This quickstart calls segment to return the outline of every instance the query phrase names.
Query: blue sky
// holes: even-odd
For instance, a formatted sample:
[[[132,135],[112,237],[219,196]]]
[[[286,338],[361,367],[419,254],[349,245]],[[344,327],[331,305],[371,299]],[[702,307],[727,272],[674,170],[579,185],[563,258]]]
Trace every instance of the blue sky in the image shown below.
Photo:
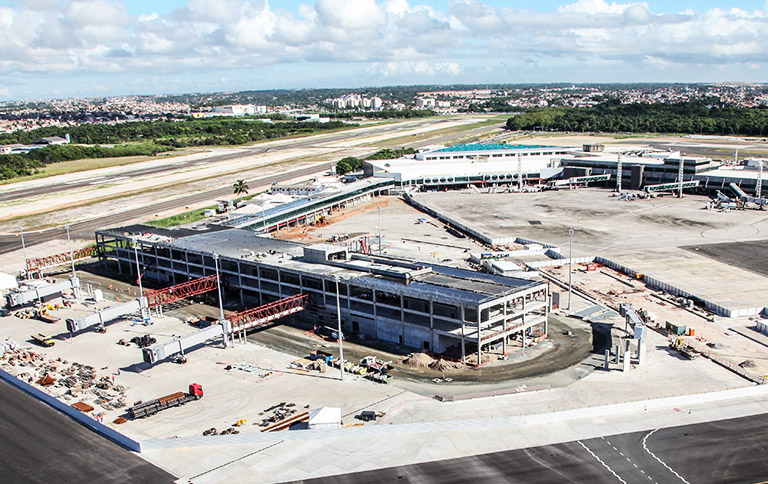
[[[697,82],[730,81],[762,82],[768,79],[768,1],[676,1],[540,0],[536,2],[485,0],[314,0],[310,1],[220,0],[0,0],[0,101],[62,97],[220,91],[279,88],[344,87],[402,84],[572,82]]]
[[[731,1],[701,0],[694,2],[690,1],[668,0],[666,1],[650,1],[646,2],[652,10],[682,11],[690,7],[700,11],[708,10],[714,8],[729,9],[733,7],[737,7],[748,10],[763,9],[764,1]],[[125,4],[131,14],[138,15],[154,12],[161,14],[167,14],[187,3],[182,0],[126,0]],[[543,12],[555,12],[559,6],[569,2],[553,0],[539,0],[535,2],[525,1],[504,1],[494,0],[483,3],[498,8],[506,6],[535,10]],[[285,0],[269,2],[273,9],[284,9],[296,12],[299,5],[313,3],[305,0]],[[445,8],[449,5],[450,1],[442,1],[429,0],[417,3],[428,5],[437,8]]]

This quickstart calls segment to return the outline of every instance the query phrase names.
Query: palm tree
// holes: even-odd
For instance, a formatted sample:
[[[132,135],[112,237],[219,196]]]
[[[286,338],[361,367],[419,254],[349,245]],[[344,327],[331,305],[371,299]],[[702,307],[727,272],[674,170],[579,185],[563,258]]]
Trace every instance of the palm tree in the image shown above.
[[[239,195],[247,195],[248,193],[249,188],[245,180],[241,179],[239,179],[233,184],[234,194],[234,195],[238,196]]]

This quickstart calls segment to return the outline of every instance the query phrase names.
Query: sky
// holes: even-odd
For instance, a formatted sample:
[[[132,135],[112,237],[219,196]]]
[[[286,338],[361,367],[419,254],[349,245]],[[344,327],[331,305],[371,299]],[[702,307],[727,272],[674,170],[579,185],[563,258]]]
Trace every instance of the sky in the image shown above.
[[[686,0],[628,2],[599,0],[313,0],[0,0],[0,101],[117,95],[231,91],[284,88],[355,87],[390,85],[480,83],[768,82],[768,1]]]

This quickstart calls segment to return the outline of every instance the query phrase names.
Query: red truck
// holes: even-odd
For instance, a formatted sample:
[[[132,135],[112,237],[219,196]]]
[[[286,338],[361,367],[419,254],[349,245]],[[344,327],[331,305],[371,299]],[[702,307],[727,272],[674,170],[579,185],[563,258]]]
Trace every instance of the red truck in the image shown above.
[[[203,395],[203,390],[202,385],[195,383],[190,384],[188,393],[178,392],[145,402],[140,402],[129,408],[128,412],[131,417],[135,419],[150,416],[162,410],[173,407],[182,405],[193,400],[199,400]]]

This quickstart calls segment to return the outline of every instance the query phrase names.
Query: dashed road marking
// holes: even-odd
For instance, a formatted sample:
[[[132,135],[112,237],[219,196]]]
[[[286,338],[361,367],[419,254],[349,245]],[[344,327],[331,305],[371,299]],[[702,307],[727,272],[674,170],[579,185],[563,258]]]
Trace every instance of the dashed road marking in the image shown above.
[[[581,446],[610,472],[623,484],[627,484],[625,480],[624,480],[611,468],[604,462],[594,453],[583,443],[580,441],[576,441]]]
[[[684,484],[691,484],[687,481],[652,452],[647,448],[647,439],[654,433],[660,429],[655,429],[647,434],[643,439],[642,444],[644,450],[660,463],[673,474],[681,480]]]

